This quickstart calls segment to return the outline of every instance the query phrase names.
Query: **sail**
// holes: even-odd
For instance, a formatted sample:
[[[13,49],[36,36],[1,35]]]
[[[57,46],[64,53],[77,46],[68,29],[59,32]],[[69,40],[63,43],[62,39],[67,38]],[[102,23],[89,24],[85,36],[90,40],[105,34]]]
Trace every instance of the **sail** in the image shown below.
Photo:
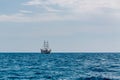
[[[51,48],[50,50],[48,41],[44,41],[43,48],[41,49],[41,53],[48,54],[51,52]]]

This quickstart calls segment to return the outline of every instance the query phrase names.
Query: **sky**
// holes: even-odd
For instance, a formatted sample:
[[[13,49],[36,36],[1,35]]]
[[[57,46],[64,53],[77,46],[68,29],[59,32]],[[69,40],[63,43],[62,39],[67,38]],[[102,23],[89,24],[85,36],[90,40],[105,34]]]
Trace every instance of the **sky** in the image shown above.
[[[120,0],[0,0],[0,52],[25,52],[23,51],[30,52],[39,52],[44,40],[48,40],[53,52],[58,52],[56,51],[65,52],[63,51],[69,52],[73,51],[74,52],[119,52],[120,50],[120,4],[119,6]]]

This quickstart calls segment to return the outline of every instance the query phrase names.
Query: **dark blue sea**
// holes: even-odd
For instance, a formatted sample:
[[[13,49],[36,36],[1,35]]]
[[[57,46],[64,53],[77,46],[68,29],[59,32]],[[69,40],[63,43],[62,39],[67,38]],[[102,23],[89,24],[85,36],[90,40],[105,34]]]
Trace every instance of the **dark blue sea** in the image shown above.
[[[49,54],[31,53],[0,53],[0,80],[120,80],[120,53],[55,53]]]

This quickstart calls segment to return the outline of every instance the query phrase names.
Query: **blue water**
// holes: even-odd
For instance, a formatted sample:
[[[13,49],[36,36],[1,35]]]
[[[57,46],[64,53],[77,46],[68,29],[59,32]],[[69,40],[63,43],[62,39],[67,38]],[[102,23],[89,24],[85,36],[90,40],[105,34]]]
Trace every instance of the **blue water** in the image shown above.
[[[0,80],[120,80],[120,54],[118,53],[57,53],[49,54],[31,53],[0,53]]]

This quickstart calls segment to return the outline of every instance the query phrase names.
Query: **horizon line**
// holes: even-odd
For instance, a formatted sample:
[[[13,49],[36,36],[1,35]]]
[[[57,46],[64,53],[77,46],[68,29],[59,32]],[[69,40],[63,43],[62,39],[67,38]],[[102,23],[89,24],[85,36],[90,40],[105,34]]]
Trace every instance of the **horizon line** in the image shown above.
[[[54,52],[50,52],[53,53],[120,53],[120,51],[52,51]],[[42,52],[34,51],[0,51],[0,53],[40,53]]]

